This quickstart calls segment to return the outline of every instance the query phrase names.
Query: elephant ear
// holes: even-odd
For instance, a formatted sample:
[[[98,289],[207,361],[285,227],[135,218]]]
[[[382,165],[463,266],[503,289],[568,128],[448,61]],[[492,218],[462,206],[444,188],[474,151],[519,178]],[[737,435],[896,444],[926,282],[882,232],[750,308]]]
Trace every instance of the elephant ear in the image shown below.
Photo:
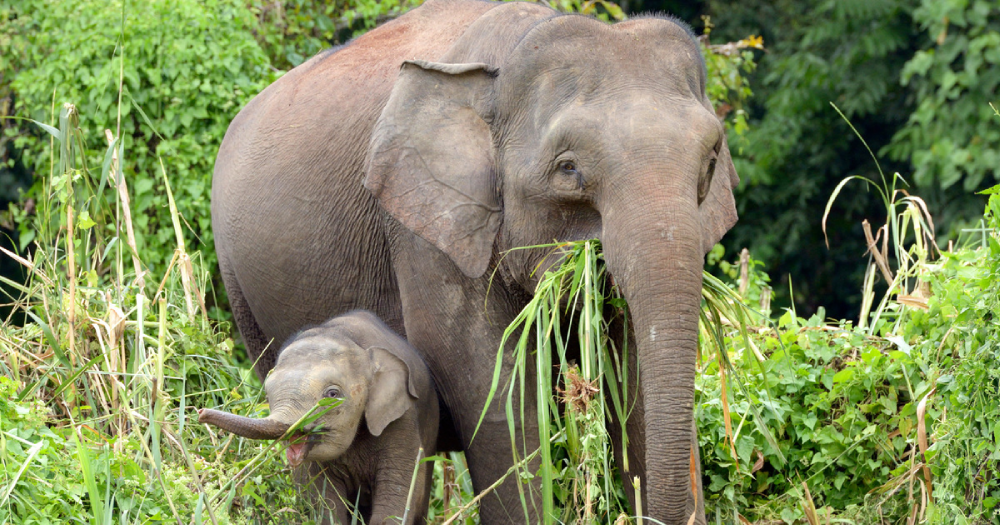
[[[480,277],[488,267],[494,241],[502,218],[493,169],[492,138],[484,115],[496,70],[484,64],[444,64],[421,61],[405,61],[388,101],[373,131],[366,166],[365,186],[380,202],[382,207],[403,225],[447,254],[464,274],[472,278]]]
[[[733,191],[739,185],[739,178],[732,160],[725,134],[723,131],[723,140],[719,150],[714,173],[706,196],[700,207],[702,229],[703,251],[707,254],[722,238],[727,231],[737,222],[738,218]],[[712,105],[705,100],[705,103],[711,111]]]
[[[369,432],[374,436],[379,436],[390,423],[400,418],[412,405],[417,396],[410,391],[409,385],[411,372],[405,361],[398,357],[389,350],[379,347],[373,347],[369,349],[375,369],[369,391],[365,412],[365,417]]]

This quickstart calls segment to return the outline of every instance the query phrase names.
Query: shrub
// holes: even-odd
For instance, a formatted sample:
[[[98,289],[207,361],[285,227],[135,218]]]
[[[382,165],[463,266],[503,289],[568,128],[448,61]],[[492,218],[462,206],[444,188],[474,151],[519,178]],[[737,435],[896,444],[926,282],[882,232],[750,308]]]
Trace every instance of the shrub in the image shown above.
[[[160,177],[158,156],[170,170],[188,245],[204,251],[208,269],[215,267],[208,199],[215,156],[228,124],[242,106],[277,76],[251,34],[256,21],[240,0],[156,0],[126,7],[119,1],[78,0],[70,2],[18,0],[13,3],[13,16],[2,29],[10,40],[17,115],[53,124],[53,107],[72,100],[85,118],[81,122],[84,167],[95,170],[105,162],[108,149],[103,130],[109,127],[116,137],[123,137],[124,169],[130,188],[137,246],[150,270],[162,272],[174,252],[174,242],[166,196]],[[50,137],[24,121],[7,130],[27,167],[37,174],[48,173]],[[50,199],[38,176],[29,193],[41,207]],[[35,233],[21,215],[21,247],[33,241]],[[98,202],[114,201],[112,190],[105,185],[104,193],[95,196]],[[101,222],[107,227],[97,235],[114,237],[111,222]],[[97,205],[90,212],[108,213],[109,208]]]

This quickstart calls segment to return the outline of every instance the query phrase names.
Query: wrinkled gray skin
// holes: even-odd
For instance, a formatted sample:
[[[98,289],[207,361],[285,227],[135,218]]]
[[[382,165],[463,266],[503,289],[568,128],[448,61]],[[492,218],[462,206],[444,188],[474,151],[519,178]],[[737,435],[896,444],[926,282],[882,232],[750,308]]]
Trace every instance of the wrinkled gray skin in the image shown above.
[[[517,250],[501,259],[500,254],[514,247],[598,237],[602,241],[608,267],[630,306],[632,349],[642,375],[629,391],[638,396],[629,420],[629,479],[642,477],[644,512],[668,525],[704,522],[700,484],[688,472],[700,464],[692,425],[698,313],[704,255],[737,220],[732,189],[738,182],[721,125],[705,95],[706,72],[695,39],[679,24],[663,18],[636,18],[612,25],[528,3],[433,0],[331,53],[322,54],[294,69],[257,96],[234,120],[220,149],[213,187],[213,225],[221,269],[237,323],[254,359],[272,338],[281,340],[302,326],[354,308],[370,309],[408,339],[428,363],[447,411],[442,414],[442,436],[455,436],[467,455],[475,489],[482,491],[511,467],[510,440],[501,400],[492,405],[474,441],[470,441],[490,386],[496,352],[504,329],[531,296],[545,250]],[[481,503],[482,523],[539,522],[537,501],[523,514],[516,484],[507,481]],[[529,449],[537,445],[535,399],[530,398],[522,432]],[[265,352],[258,365],[259,375],[271,368],[274,355]],[[513,363],[504,360],[505,377]]]
[[[271,413],[264,419],[253,419],[211,409],[199,410],[199,420],[242,436],[257,439],[278,439],[322,398],[337,398],[341,403],[316,420],[307,436],[299,434],[292,437],[286,452],[290,464],[296,468],[296,480],[310,485],[322,494],[333,514],[335,523],[351,523],[350,515],[343,501],[354,504],[358,492],[365,524],[400,523],[386,518],[404,516],[414,466],[421,446],[425,457],[435,453],[439,414],[438,401],[430,374],[414,349],[370,312],[355,311],[299,333],[286,343],[264,384]],[[427,508],[432,470],[428,462],[420,466],[407,524],[421,523]]]

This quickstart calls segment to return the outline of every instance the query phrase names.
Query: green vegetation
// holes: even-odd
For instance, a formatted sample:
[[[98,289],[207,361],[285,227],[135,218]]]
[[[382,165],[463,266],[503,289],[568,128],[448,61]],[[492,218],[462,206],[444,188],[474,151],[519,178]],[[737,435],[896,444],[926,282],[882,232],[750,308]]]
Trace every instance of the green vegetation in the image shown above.
[[[209,204],[212,169],[221,138],[238,109],[276,77],[251,33],[256,22],[240,1],[152,1],[135,10],[98,1],[56,2],[25,0],[15,2],[15,16],[1,29],[11,40],[3,67],[16,72],[9,87],[17,94],[14,115],[48,123],[64,101],[76,103],[81,119],[82,160],[87,167],[102,166],[109,147],[103,130],[110,127],[121,151],[122,168],[128,177],[136,245],[146,269],[162,274],[173,255],[175,239],[157,157],[162,158],[170,170],[187,245],[200,250],[210,271],[214,270]],[[50,138],[26,120],[6,129],[25,166],[37,174],[48,172]],[[96,221],[109,209],[101,203],[114,202],[114,188],[95,180],[96,193],[87,210]],[[59,215],[43,209],[49,202],[40,176],[26,195],[40,208],[38,214],[58,221]],[[24,205],[13,211],[14,222],[21,225],[20,242],[22,249],[36,237]],[[110,239],[116,232],[107,228],[92,231],[97,238]],[[102,226],[114,222],[105,217]],[[53,230],[58,224],[42,225]]]
[[[245,522],[251,513],[267,516],[299,500],[277,458],[260,443],[237,441],[197,424],[194,407],[226,406],[244,412],[260,412],[260,385],[245,364],[237,365],[227,327],[210,325],[200,300],[208,276],[201,264],[188,257],[181,234],[181,221],[168,190],[171,223],[166,233],[173,236],[175,256],[164,274],[143,272],[142,253],[130,239],[129,200],[121,198],[106,202],[97,198],[102,180],[126,196],[117,148],[111,148],[103,171],[85,169],[86,152],[76,107],[67,104],[60,109],[59,127],[42,126],[56,145],[49,153],[53,176],[43,178],[41,187],[48,198],[32,225],[37,244],[30,261],[17,258],[31,273],[27,284],[6,283],[20,291],[16,306],[32,321],[20,327],[6,322],[0,328],[0,392],[0,455],[3,475],[0,521],[14,523],[136,523],[175,521],[174,516],[191,517],[197,522]],[[168,182],[161,167],[161,183]],[[109,240],[100,231],[113,232]]]
[[[865,283],[866,307],[858,321],[829,321],[822,312],[803,319],[788,309],[774,322],[770,317],[768,277],[757,269],[761,264],[745,256],[739,264],[721,261],[721,246],[708,257],[726,276],[727,285],[706,273],[697,411],[708,513],[718,523],[831,523],[902,523],[915,515],[923,523],[1000,523],[1000,350],[1000,186],[995,187],[982,226],[962,249],[939,252],[928,234],[931,221],[918,197],[903,197],[868,180],[883,193],[889,216],[883,231],[901,265],[889,267],[889,244],[875,245]],[[534,388],[539,416],[540,450],[530,451],[514,441],[515,459],[540,457],[538,472],[520,472],[522,481],[541,475],[544,510],[558,522],[611,522],[629,511],[624,488],[615,474],[614,457],[605,423],[618,424],[629,393],[616,381],[626,381],[627,348],[615,348],[611,325],[623,322],[624,301],[606,285],[597,241],[550,246],[564,258],[540,279],[534,298],[506,332],[517,339],[513,379],[503,385],[495,378],[492,391],[506,394],[507,421],[524,420],[523,406],[513,405],[513,394]],[[876,305],[872,275],[884,270],[892,286]],[[536,386],[524,383],[530,366],[538,379]],[[556,367],[555,377],[542,372]]]
[[[703,4],[721,41],[762,34],[768,52],[758,55],[758,68],[749,78],[755,94],[747,109],[749,127],[745,142],[732,151],[742,183],[736,197],[741,220],[722,242],[730,253],[748,247],[775,278],[776,303],[790,306],[789,283],[795,288],[795,308],[810,315],[820,307],[836,317],[854,316],[863,300],[858,287],[845,285],[863,280],[864,269],[855,263],[856,254],[866,250],[861,221],[881,213],[878,199],[861,195],[838,202],[826,227],[832,249],[828,249],[815,210],[821,209],[841,178],[855,174],[879,178],[866,152],[828,103],[836,103],[886,162],[887,172],[906,173],[910,192],[922,195],[935,215],[935,235],[942,246],[979,221],[986,198],[974,193],[1000,182],[995,168],[1000,150],[1000,133],[987,102],[996,103],[1000,54],[1000,9],[995,1],[901,0],[845,0],[817,2],[806,0],[706,0]],[[880,289],[887,284],[876,278]]]
[[[826,523],[827,515],[857,523],[902,523],[912,514],[925,523],[1000,523],[1000,479],[1000,402],[1000,289],[995,285],[1000,274],[1000,197],[994,195],[987,210],[986,227],[973,235],[967,247],[930,256],[933,246],[912,244],[907,252],[915,259],[909,269],[895,268],[899,276],[908,271],[910,284],[884,297],[880,308],[857,321],[828,321],[821,312],[804,319],[788,309],[775,324],[761,323],[750,330],[750,341],[734,336],[727,338],[728,356],[734,370],[723,374],[718,360],[705,360],[699,388],[703,399],[699,418],[708,501],[723,518],[735,523],[737,512],[751,520]],[[786,462],[778,461],[773,447],[751,422],[760,416],[776,436]],[[726,398],[722,384],[730,385],[729,411],[736,434],[727,437],[717,421],[724,418]],[[909,201],[899,212],[900,224],[917,224],[918,204]],[[817,508],[818,522],[807,515]],[[727,270],[735,278],[735,266]],[[870,278],[866,292],[872,294]]]

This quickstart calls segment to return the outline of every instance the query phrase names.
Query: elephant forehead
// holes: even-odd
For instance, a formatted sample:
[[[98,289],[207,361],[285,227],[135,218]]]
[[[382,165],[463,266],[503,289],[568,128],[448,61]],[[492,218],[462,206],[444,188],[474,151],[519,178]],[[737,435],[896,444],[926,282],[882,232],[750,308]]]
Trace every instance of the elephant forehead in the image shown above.
[[[635,91],[649,91],[688,98],[699,99],[704,89],[704,64],[698,44],[688,31],[670,20],[651,18],[610,25],[581,16],[562,16],[538,24],[520,43],[500,72],[499,83],[502,95],[523,97],[528,92],[550,104],[581,94],[592,96],[621,97]]]
[[[319,334],[314,335],[304,334],[288,345],[282,350],[275,367],[306,365],[311,366],[325,365],[334,366],[342,366],[355,364],[360,356],[353,346],[344,341],[331,337]]]

